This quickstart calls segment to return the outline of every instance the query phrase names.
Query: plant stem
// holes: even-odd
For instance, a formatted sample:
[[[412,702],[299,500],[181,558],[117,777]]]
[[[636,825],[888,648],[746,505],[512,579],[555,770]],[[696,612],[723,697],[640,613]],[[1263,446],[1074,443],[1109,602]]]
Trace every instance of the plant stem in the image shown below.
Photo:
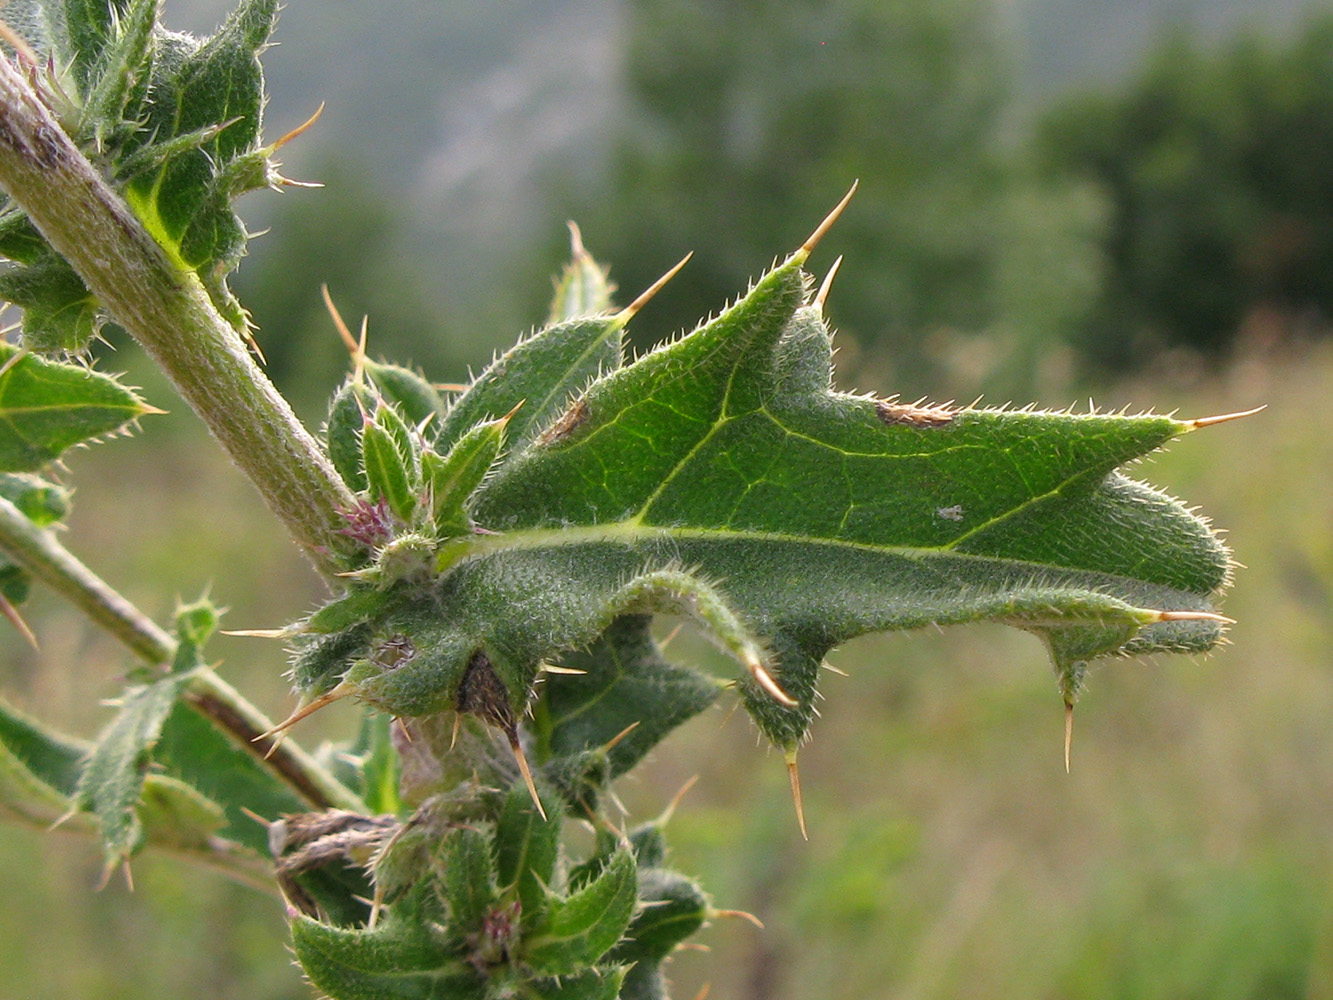
[[[112,317],[141,344],[264,497],[267,504],[321,570],[330,575],[340,570],[335,554],[350,547],[339,510],[350,507],[353,500],[312,436],[299,422],[286,401],[254,362],[238,333],[218,314],[197,275],[175,267],[128,207],[63,132],[32,87],[10,60],[0,58],[0,183],[58,253],[63,254]]]
[[[63,547],[50,532],[39,529],[9,501],[0,497],[0,546],[10,557],[85,613],[92,621],[121,642],[138,658],[154,666],[171,663],[175,656],[178,642]],[[185,695],[187,702],[246,750],[257,757],[304,800],[316,809],[337,808],[367,812],[363,802],[290,739],[279,741],[262,736],[274,727],[267,717],[213,671],[206,667],[196,670]]]

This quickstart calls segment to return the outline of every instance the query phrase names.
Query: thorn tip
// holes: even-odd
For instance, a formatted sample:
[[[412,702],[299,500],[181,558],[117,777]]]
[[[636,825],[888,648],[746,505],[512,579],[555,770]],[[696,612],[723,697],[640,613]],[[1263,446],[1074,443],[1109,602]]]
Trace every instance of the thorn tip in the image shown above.
[[[795,751],[789,751],[786,757],[786,764],[788,771],[790,785],[798,823],[803,840],[809,841],[803,805],[803,801],[796,755]]]
[[[806,240],[797,252],[802,255],[802,259],[815,249],[818,244],[837,220],[844,210],[859,186],[859,179],[854,181],[850,188],[840,201]]]

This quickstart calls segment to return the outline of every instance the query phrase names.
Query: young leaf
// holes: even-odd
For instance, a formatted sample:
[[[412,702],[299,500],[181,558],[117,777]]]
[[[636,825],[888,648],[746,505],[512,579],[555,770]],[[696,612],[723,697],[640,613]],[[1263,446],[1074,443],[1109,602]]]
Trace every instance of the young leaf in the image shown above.
[[[590,647],[563,655],[561,664],[582,674],[550,673],[542,694],[545,709],[537,714],[549,729],[547,740],[552,755],[571,755],[608,744],[630,726],[634,727],[608,750],[612,778],[628,771],[675,727],[711,705],[720,693],[719,685],[701,672],[669,662],[650,634],[651,615],[625,615],[618,618]]]
[[[434,537],[445,539],[465,533],[470,528],[465,506],[467,501],[494,463],[504,443],[505,427],[509,416],[475,425],[442,457],[432,449],[422,451],[423,474],[431,508],[431,527]]]
[[[496,827],[495,845],[497,883],[502,888],[514,887],[522,906],[522,919],[528,923],[535,923],[546,907],[548,890],[552,887],[560,847],[561,811],[554,800],[543,797],[546,816],[540,814],[527,789],[520,783],[510,789]]]
[[[446,412],[443,398],[437,390],[419,374],[405,367],[376,361],[362,357],[360,363],[382,398],[395,405],[413,426],[420,426],[428,420],[435,422],[435,431]]]
[[[363,465],[361,435],[367,414],[375,410],[375,396],[361,383],[349,378],[338,390],[330,402],[325,431],[325,441],[330,460],[347,486],[356,493],[368,489]]]
[[[137,395],[111,378],[74,365],[48,361],[31,354],[13,360],[18,349],[0,343],[0,365],[14,361],[0,375],[0,472],[30,472],[44,467],[71,446],[119,430],[149,411]]]
[[[393,406],[381,403],[373,419],[365,423],[361,437],[364,468],[372,501],[384,500],[396,516],[405,524],[411,522],[421,492],[420,448],[413,435]]]
[[[372,930],[333,927],[305,917],[296,917],[291,926],[294,952],[312,984],[333,1000],[444,1000],[483,1000],[487,997],[486,978],[471,966],[462,953],[446,941],[414,900],[405,900],[389,908],[386,918]]]
[[[189,679],[188,674],[174,674],[151,683],[128,688],[116,717],[95,743],[76,787],[75,797],[80,807],[92,812],[98,820],[104,851],[110,866],[127,857],[139,846],[143,832],[138,807],[153,748],[167,718]]]
[[[494,854],[491,843],[480,831],[464,827],[451,830],[446,834],[440,853],[442,866],[441,885],[451,918],[451,931],[461,935],[475,935],[480,933],[486,920],[498,902]]]
[[[446,451],[477,423],[500,418],[522,404],[506,428],[512,449],[520,448],[554,423],[566,409],[572,396],[582,391],[591,380],[621,364],[621,333],[626,319],[620,316],[576,318],[543,328],[496,359],[452,405],[437,438],[436,449]]]
[[[549,327],[565,321],[594,316],[608,311],[613,307],[611,298],[616,286],[609,281],[607,268],[599,264],[584,247],[579,229],[571,221],[571,259],[557,279],[547,321]]]
[[[531,937],[525,938],[522,957],[539,974],[551,976],[573,975],[592,966],[615,945],[629,924],[636,902],[636,868],[632,854],[622,851],[613,856],[600,876],[568,899],[550,901],[544,920]]]

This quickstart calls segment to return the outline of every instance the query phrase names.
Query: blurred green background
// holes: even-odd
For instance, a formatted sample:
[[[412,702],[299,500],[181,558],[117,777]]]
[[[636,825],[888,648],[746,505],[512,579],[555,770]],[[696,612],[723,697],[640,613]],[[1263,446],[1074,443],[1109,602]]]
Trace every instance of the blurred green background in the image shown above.
[[[828,308],[839,330],[839,388],[948,399],[1151,407],[1199,416],[1270,404],[1261,416],[1189,436],[1139,471],[1229,528],[1242,569],[1224,610],[1237,619],[1230,645],[1205,661],[1110,662],[1096,669],[1077,716],[1072,775],[1061,764],[1061,706],[1037,640],[995,627],[862,639],[836,654],[814,740],[801,757],[812,840],[799,840],[781,762],[727,706],[689,724],[619,791],[635,817],[654,816],[691,774],[701,776],[672,823],[676,864],[709,886],[718,904],[759,914],[768,929],[723,919],[672,966],[677,995],[749,1000],[995,998],[1333,998],[1333,434],[1333,9],[1275,0],[732,0],[291,2],[269,55],[268,133],[276,137],[328,102],[321,124],[285,151],[288,175],[326,184],[242,204],[258,238],[235,283],[257,322],[273,375],[313,426],[346,361],[318,298],[324,281],[349,319],[369,313],[372,352],[422,364],[434,379],[457,380],[539,320],[574,217],[629,298],[692,248],[695,260],[634,324],[642,347],[716,309],[807,233],[857,176],[862,190],[813,263],[848,255]],[[133,894],[118,881],[96,892],[100,863],[90,843],[0,825],[0,1000],[276,1000],[309,996],[290,963],[280,906],[272,899],[155,857],[137,859]],[[208,587],[235,629],[278,625],[311,608],[320,588],[251,492],[131,345],[115,339],[103,366],[126,370],[170,416],[146,421],[142,434],[74,454],[67,463],[78,494],[67,545],[157,619]],[[128,663],[120,650],[47,594],[30,607],[42,652],[4,638],[0,686],[12,700],[74,732],[95,733]],[[277,644],[223,637],[211,648],[224,674],[277,717],[290,705]],[[206,29],[226,4],[167,0],[168,24]],[[354,714],[339,707],[300,727],[304,743],[348,736]],[[700,642],[683,635],[678,654],[728,671]]]

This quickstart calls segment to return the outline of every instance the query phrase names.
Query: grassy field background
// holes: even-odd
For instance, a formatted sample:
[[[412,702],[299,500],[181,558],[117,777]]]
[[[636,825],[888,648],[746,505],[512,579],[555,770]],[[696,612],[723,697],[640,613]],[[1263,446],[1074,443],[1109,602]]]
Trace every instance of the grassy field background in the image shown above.
[[[823,715],[801,760],[812,839],[800,841],[780,757],[758,746],[751,725],[727,703],[679,731],[619,793],[637,819],[655,815],[692,774],[701,776],[670,826],[677,866],[701,878],[720,906],[751,911],[768,926],[723,919],[700,937],[712,951],[683,953],[672,966],[678,1000],[712,983],[711,997],[744,1000],[997,998],[1141,1000],[1324,1000],[1333,994],[1333,571],[1333,351],[1324,345],[1241,359],[1223,374],[1156,378],[1103,391],[1097,404],[1150,406],[1198,416],[1270,404],[1262,415],[1188,436],[1135,473],[1203,508],[1229,535],[1242,569],[1223,609],[1237,619],[1230,645],[1208,659],[1111,662],[1096,668],[1077,716],[1072,774],[1061,763],[1061,707],[1043,651],[1033,637],[992,626],[861,639],[832,658],[850,677],[827,675]],[[151,856],[136,860],[134,893],[118,879],[96,892],[100,868],[94,845],[55,833],[0,825],[0,1000],[296,1000],[311,995],[291,965],[278,901]],[[67,545],[159,620],[208,585],[235,628],[277,625],[311,607],[318,586],[245,483],[220,459],[190,416],[151,421],[139,436],[78,453],[68,463],[79,494]],[[39,593],[30,615],[43,647],[34,655],[13,634],[1,637],[0,686],[18,705],[90,735],[108,716],[95,702],[114,695],[127,660],[72,612]],[[211,648],[223,674],[276,716],[290,705],[277,644],[223,637]],[[353,715],[331,712],[300,727],[308,745],[349,732]],[[699,642],[681,638],[681,655],[711,657]],[[150,383],[150,399],[163,406],[168,394]]]

